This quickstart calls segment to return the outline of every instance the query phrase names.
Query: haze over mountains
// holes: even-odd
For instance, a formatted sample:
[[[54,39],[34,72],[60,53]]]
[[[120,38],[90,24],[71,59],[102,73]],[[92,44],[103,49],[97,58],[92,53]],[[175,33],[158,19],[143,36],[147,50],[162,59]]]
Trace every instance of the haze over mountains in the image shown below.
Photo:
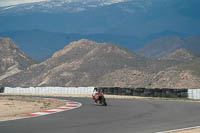
[[[0,6],[0,31],[2,36],[11,38],[26,52],[38,60],[43,61],[48,58],[56,51],[72,41],[76,41],[82,38],[93,40],[100,42],[112,42],[129,49],[134,50],[142,47],[142,46],[159,37],[170,36],[187,37],[189,36],[200,35],[200,27],[199,25],[200,21],[199,8],[200,2],[196,0],[122,0],[51,0],[39,2],[26,3],[9,6]],[[37,47],[41,47],[41,50],[36,54],[27,47],[32,46],[33,44]],[[27,36],[29,35],[30,41],[21,38],[20,33],[21,31],[26,32]],[[52,35],[55,35],[55,40],[62,40],[54,44],[52,43]],[[36,40],[40,40],[41,38],[45,39],[44,43],[37,44]],[[74,36],[75,33],[78,36],[71,39],[65,39],[69,36]],[[31,34],[36,31],[42,36]],[[118,38],[126,38],[122,41]],[[48,33],[45,37],[44,32]],[[50,33],[51,37],[47,37]],[[47,50],[42,48],[49,48]],[[46,47],[48,43],[50,45]],[[45,55],[41,54],[45,52]],[[67,33],[67,35],[63,34]]]
[[[115,44],[105,43],[97,43],[93,41],[84,39],[71,43],[64,48],[57,52],[49,59],[39,64],[36,64],[29,67],[27,69],[7,78],[0,81],[1,86],[18,86],[22,87],[35,86],[99,86],[132,87],[138,87],[181,88],[196,88],[200,87],[200,71],[199,67],[200,61],[200,57],[187,51],[183,49],[178,50],[172,53],[165,58],[162,58],[158,60],[150,59],[140,56],[135,53],[125,49],[121,48]],[[184,55],[184,58],[181,56]]]
[[[65,33],[51,32],[39,30],[29,30],[25,31],[23,30],[19,30],[21,31],[16,31],[0,32],[0,36],[3,37],[8,37],[12,38],[21,49],[30,55],[30,56],[39,61],[43,61],[47,59],[52,56],[53,53],[60,49],[64,47],[71,42],[79,40],[83,38],[85,38],[99,42],[109,42],[117,44],[123,47],[134,51],[140,48],[146,44],[148,42],[154,39],[156,39],[160,37],[165,36],[171,35],[184,37],[185,35],[177,33],[168,32],[164,32],[157,34],[152,34],[152,35],[142,39],[132,35],[111,34],[103,33],[86,34],[72,33]]]
[[[0,9],[1,19],[0,24],[1,26],[0,31],[19,30],[27,30],[38,29],[47,31],[51,31],[69,33],[102,33],[119,34],[141,36],[147,36],[151,34],[166,31],[191,34],[189,35],[199,34],[199,27],[200,17],[198,13],[199,9],[200,2],[196,0],[175,0],[164,0],[160,1],[156,0],[92,0],[77,0],[73,1],[59,0],[51,0],[47,1],[27,4],[23,4],[17,5],[13,7],[1,7]]]
[[[79,40],[83,38],[85,38],[96,41],[101,42],[110,42],[118,44],[126,48],[133,49],[137,49],[141,40],[140,40],[134,36],[129,35],[125,35],[105,34],[101,33],[97,34],[70,34],[64,33],[50,32],[38,30],[33,30],[29,31],[16,31],[4,32],[0,32],[0,36],[3,37],[8,37],[8,36],[14,40],[22,50],[29,54],[30,56],[39,61],[43,61],[49,58],[53,55],[53,53],[60,49],[64,47],[71,42]],[[136,45],[131,45],[134,43]]]

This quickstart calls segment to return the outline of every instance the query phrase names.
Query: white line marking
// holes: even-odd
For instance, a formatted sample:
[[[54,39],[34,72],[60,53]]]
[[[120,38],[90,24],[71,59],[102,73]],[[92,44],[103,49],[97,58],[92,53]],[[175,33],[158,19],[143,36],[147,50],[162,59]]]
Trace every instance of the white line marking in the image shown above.
[[[69,109],[69,107],[63,106],[62,107],[58,107],[58,108],[62,108]]]
[[[46,115],[51,113],[43,112],[35,112],[37,113],[32,113],[30,114],[37,115]]]
[[[60,109],[51,109],[46,111],[54,111],[59,112],[64,111]]]
[[[200,128],[200,126],[194,126],[196,127],[191,127],[179,129],[171,130],[167,131],[155,132],[158,133],[168,133],[177,131],[181,131],[193,129]]]

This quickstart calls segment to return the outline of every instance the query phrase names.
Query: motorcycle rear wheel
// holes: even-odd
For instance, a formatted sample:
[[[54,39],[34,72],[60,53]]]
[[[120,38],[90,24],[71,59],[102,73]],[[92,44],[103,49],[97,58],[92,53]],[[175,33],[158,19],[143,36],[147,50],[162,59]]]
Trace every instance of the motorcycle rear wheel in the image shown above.
[[[103,105],[106,106],[107,106],[107,104],[105,98],[103,100]]]

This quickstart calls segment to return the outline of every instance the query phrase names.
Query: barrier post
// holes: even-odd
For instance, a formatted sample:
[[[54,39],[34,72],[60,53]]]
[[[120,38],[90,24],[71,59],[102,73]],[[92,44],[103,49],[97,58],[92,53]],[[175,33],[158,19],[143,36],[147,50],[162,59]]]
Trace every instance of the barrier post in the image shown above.
[[[5,88],[4,87],[0,87],[0,93],[4,93]]]

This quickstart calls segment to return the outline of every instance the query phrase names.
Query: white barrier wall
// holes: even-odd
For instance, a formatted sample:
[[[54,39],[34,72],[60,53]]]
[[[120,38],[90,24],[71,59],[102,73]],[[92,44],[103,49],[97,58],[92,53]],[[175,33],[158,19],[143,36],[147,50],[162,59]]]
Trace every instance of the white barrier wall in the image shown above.
[[[35,87],[23,88],[19,87],[15,88],[5,87],[4,92],[4,93],[8,93],[23,94],[92,94],[94,87]],[[188,98],[191,99],[200,99],[200,89],[188,89]]]
[[[188,89],[188,98],[191,99],[200,99],[200,89]]]
[[[9,93],[26,94],[92,94],[94,87],[38,87],[22,88],[19,87],[15,88],[5,87],[4,93]]]

